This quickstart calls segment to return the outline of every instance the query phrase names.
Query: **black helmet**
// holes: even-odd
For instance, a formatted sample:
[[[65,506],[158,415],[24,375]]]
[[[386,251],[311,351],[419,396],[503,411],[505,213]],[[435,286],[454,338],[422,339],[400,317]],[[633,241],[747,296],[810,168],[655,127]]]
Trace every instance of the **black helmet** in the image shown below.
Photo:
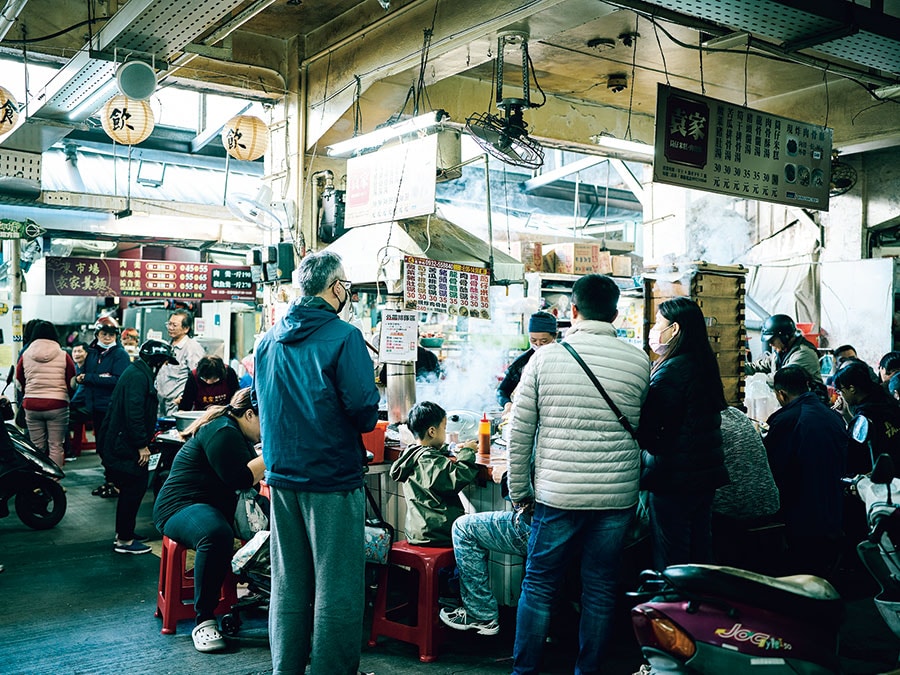
[[[151,366],[160,366],[166,363],[176,365],[179,363],[175,358],[171,345],[159,340],[151,339],[144,342],[141,346],[139,352],[139,357],[146,363]]]
[[[761,335],[763,340],[768,341],[775,337],[779,338],[784,342],[789,342],[798,333],[794,320],[787,315],[781,314],[776,314],[768,317],[763,323]]]

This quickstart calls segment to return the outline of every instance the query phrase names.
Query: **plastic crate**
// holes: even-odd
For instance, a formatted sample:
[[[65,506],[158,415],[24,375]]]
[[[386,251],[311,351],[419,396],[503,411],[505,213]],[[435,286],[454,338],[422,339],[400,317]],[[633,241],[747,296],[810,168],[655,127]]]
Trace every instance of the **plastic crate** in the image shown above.
[[[362,436],[365,448],[375,456],[370,463],[382,463],[384,460],[384,449],[385,433],[389,422],[381,420],[377,422],[376,426],[372,431],[362,434]]]

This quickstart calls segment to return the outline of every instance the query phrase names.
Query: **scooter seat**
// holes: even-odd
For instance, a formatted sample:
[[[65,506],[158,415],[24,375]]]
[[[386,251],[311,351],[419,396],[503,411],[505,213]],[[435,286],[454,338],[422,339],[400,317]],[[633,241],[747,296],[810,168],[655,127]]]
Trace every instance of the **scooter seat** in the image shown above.
[[[836,626],[841,622],[844,614],[844,603],[837,591],[825,579],[809,575],[801,575],[775,578],[736,568],[710,565],[678,565],[668,567],[664,573],[674,587],[683,592],[701,596],[714,596],[721,599],[739,602],[818,624]]]

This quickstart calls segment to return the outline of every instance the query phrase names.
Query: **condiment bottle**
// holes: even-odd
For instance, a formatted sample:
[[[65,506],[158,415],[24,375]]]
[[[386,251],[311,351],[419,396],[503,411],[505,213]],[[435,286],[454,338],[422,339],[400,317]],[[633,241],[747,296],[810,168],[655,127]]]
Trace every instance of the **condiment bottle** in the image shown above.
[[[485,412],[479,423],[478,430],[478,454],[483,457],[490,457],[491,451],[491,423]]]

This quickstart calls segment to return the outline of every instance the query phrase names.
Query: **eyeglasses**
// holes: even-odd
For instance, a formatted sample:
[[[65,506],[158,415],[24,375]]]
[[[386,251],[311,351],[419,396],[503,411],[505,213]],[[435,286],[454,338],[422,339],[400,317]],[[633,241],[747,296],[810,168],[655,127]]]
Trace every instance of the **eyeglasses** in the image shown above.
[[[165,327],[182,327],[182,322],[168,321],[165,325],[167,326]]]

